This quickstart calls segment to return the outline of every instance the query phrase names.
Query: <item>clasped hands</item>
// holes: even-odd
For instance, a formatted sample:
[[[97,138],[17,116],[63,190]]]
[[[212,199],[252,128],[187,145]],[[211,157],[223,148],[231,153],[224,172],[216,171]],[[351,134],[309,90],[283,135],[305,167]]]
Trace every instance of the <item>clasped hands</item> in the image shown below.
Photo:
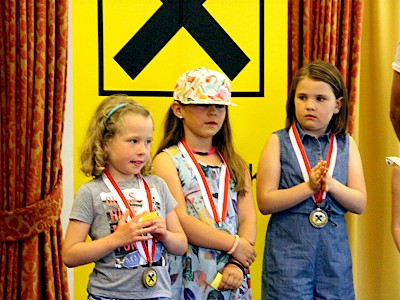
[[[165,221],[162,217],[158,216],[153,220],[148,221],[140,222],[140,218],[143,216],[144,212],[139,213],[135,215],[132,219],[128,221],[129,212],[127,210],[119,220],[117,229],[114,232],[114,238],[118,241],[120,246],[124,246],[140,241],[145,241],[154,238],[161,242],[166,239],[168,234]]]
[[[317,165],[312,168],[309,174],[309,184],[312,190],[316,192],[321,191],[327,192],[330,190],[332,183],[332,176],[329,174],[327,165],[325,161],[320,160],[317,164]]]
[[[241,268],[234,264],[226,264],[222,272],[222,279],[219,285],[219,290],[235,290],[240,287],[243,281],[244,274]],[[243,266],[243,268],[248,268],[254,261],[256,257],[256,252],[254,248],[254,243],[249,242],[246,238],[240,238],[239,242],[235,250],[232,254],[231,260]]]

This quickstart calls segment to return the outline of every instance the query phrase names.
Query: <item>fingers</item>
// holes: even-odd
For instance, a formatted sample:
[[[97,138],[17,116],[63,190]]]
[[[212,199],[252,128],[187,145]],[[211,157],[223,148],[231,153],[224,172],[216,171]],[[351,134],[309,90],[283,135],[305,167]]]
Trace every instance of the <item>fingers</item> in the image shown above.
[[[121,223],[119,222],[123,223],[126,223],[127,219],[129,215],[129,211],[127,209],[124,214],[122,216],[118,222]]]
[[[240,242],[239,242],[238,246],[233,254],[233,257],[240,263],[245,267],[249,267],[254,261],[256,256],[256,251],[254,250],[254,246],[249,243],[249,241],[244,238],[240,238]]]
[[[319,161],[317,165],[312,168],[310,173],[309,176],[309,183],[311,188],[315,191],[326,188],[323,186],[325,183],[325,177],[326,177],[328,173],[328,169],[326,166],[326,162],[324,161]]]
[[[224,268],[222,274],[223,275],[219,287],[220,290],[235,290],[241,286],[243,279],[243,273],[240,268],[236,266],[231,264],[227,264]]]

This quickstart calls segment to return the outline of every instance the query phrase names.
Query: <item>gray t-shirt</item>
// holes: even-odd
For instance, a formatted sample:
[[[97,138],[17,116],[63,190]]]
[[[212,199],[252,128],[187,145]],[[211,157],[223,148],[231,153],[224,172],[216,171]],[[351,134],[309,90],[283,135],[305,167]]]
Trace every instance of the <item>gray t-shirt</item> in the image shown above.
[[[129,245],[116,249],[111,253],[95,262],[95,266],[89,278],[88,292],[94,295],[117,298],[132,299],[143,299],[157,297],[171,297],[171,284],[168,270],[166,250],[161,243],[157,242],[154,260],[152,267],[157,273],[157,284],[150,288],[143,287],[142,278],[143,274],[148,267],[146,259],[141,256],[135,244]],[[78,220],[92,225],[88,234],[92,240],[97,240],[112,233],[118,225],[118,221],[122,213],[111,192],[100,177],[81,186],[77,192],[69,220]],[[157,210],[159,216],[165,219],[166,214],[173,210],[177,204],[169,190],[164,180],[158,176],[144,176],[151,190],[153,210]],[[137,177],[127,182],[118,182],[119,187],[135,212],[139,213],[142,209],[143,200],[147,202],[147,196],[141,192]]]

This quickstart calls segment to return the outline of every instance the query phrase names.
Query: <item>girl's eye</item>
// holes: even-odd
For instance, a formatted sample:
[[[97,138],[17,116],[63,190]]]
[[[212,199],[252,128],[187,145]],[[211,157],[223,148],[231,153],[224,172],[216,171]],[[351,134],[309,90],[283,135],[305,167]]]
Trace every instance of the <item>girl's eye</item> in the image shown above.
[[[137,143],[137,139],[132,139],[129,141],[133,144],[136,144]]]
[[[153,141],[152,139],[148,139],[147,141],[146,139],[146,145],[151,145]]]
[[[326,100],[326,98],[322,96],[318,96],[317,99],[317,101],[321,102],[325,100]]]
[[[217,109],[221,109],[225,107],[225,105],[215,104],[196,104],[196,107],[207,109],[212,106],[213,106]]]
[[[206,104],[195,104],[196,107],[202,108],[206,108],[210,105]]]
[[[308,98],[304,95],[299,95],[296,97],[300,100],[305,100]]]

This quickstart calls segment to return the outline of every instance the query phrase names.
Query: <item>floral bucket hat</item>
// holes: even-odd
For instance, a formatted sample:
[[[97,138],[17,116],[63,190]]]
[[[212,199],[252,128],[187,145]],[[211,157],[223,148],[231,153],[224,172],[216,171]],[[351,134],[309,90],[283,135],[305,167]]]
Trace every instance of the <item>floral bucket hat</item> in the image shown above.
[[[177,80],[173,95],[174,100],[178,101],[183,104],[204,104],[227,105],[235,106],[237,105],[231,102],[231,87],[229,79],[222,73],[202,67],[192,70],[190,70],[182,74]]]

